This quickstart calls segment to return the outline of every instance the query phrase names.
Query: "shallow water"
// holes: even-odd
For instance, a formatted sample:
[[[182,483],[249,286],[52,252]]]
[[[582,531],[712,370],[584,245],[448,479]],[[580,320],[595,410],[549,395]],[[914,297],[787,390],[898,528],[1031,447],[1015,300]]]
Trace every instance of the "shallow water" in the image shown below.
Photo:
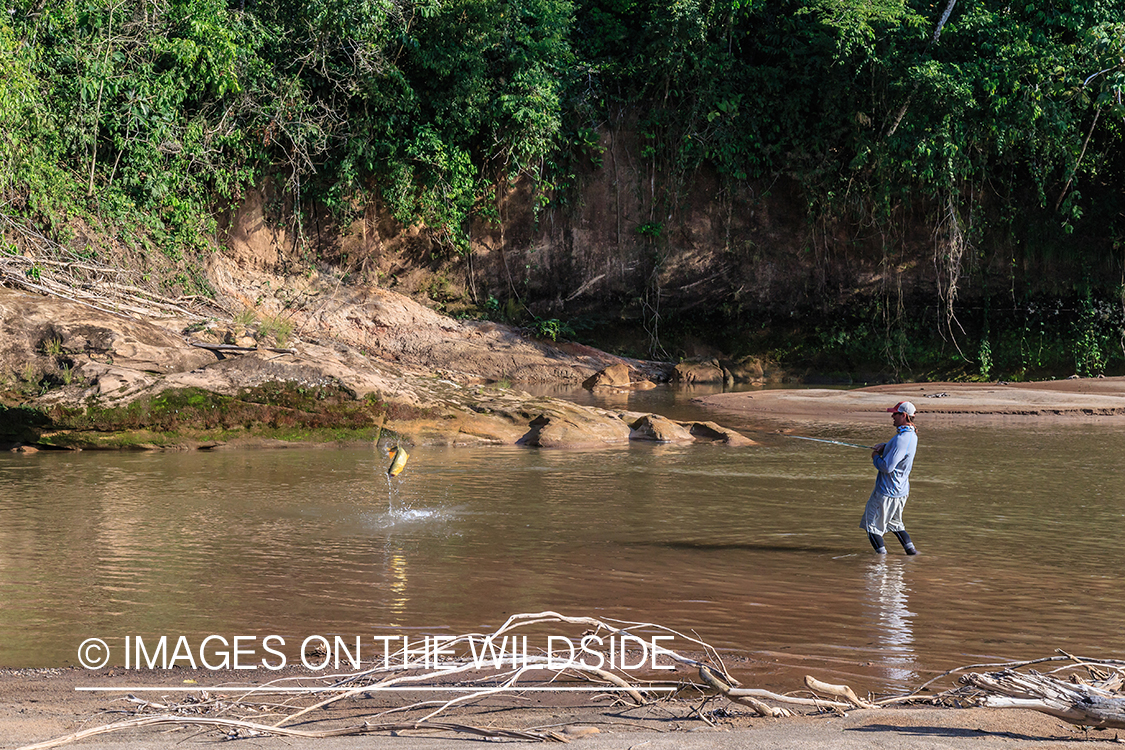
[[[549,451],[520,448],[414,449],[404,474],[388,479],[386,453],[369,448],[170,453],[43,453],[0,457],[0,666],[72,665],[82,640],[101,636],[115,649],[125,635],[280,635],[298,642],[309,634],[454,633],[491,630],[512,613],[545,610],[633,621],[650,621],[697,634],[727,655],[735,671],[761,686],[796,690],[804,673],[850,681],[868,690],[897,690],[959,665],[1050,656],[1056,648],[1084,655],[1125,658],[1125,558],[1125,486],[1119,461],[1125,453],[1125,428],[1110,423],[987,427],[923,426],[905,521],[923,554],[906,559],[896,547],[884,561],[873,556],[857,523],[875,474],[865,450],[784,438],[767,425],[738,424],[735,416],[699,412],[683,393],[636,396],[628,407],[710,418],[745,429],[764,445],[746,448],[637,444],[596,451]],[[889,437],[889,425],[800,425],[804,434],[867,444]]]

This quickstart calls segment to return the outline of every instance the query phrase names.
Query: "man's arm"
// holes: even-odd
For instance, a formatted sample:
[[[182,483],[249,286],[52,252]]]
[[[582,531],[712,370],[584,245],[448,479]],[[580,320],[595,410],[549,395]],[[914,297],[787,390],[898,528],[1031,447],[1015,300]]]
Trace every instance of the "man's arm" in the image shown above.
[[[890,474],[905,456],[907,451],[901,440],[896,437],[882,445],[882,450],[877,454],[873,455],[873,464],[879,471]]]

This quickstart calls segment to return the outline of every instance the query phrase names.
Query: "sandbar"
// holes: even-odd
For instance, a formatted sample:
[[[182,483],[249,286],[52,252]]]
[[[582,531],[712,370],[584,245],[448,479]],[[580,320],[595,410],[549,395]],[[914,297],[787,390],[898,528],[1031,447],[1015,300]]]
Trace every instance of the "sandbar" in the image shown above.
[[[756,390],[707,395],[693,400],[698,405],[746,417],[769,420],[884,421],[887,409],[903,399],[914,403],[918,411],[918,420],[933,422],[1032,420],[1039,421],[1125,421],[1125,376],[1033,382],[956,383],[952,382],[909,383],[844,389],[816,388]]]

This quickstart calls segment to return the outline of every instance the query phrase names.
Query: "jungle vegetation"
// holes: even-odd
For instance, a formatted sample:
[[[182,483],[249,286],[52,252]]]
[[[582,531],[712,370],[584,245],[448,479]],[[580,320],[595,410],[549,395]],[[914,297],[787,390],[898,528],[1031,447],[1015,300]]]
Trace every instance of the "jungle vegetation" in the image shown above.
[[[988,247],[1011,248],[1011,262],[1060,259],[1067,272],[1037,305],[1070,310],[1064,338],[1081,375],[1121,368],[1124,302],[1121,272],[1125,235],[1125,0],[664,0],[9,0],[0,16],[0,206],[7,252],[18,252],[18,235],[41,235],[78,254],[98,252],[73,241],[74,225],[134,227],[138,252],[179,264],[161,283],[178,293],[208,293],[191,259],[207,251],[217,212],[269,175],[281,181],[299,235],[303,206],[320,205],[344,217],[377,199],[404,223],[424,223],[449,255],[467,252],[469,223],[493,210],[495,191],[518,180],[529,181],[543,205],[573,190],[576,165],[598,158],[598,131],[629,117],[646,141],[641,155],[659,167],[662,200],[674,205],[694,171],[707,168],[731,184],[785,176],[800,182],[810,222],[830,216],[883,230],[908,221],[919,204],[937,241],[944,312],[937,323],[955,335],[958,292],[972,253]],[[982,377],[998,371],[987,314],[967,355]],[[831,326],[801,346],[840,347],[850,333]],[[1047,325],[1021,301],[1024,327]]]

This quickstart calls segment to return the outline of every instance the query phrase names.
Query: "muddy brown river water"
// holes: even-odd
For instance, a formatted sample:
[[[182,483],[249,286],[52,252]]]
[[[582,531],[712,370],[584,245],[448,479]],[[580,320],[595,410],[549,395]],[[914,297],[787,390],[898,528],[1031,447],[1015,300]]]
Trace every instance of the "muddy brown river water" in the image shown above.
[[[770,426],[725,420],[763,443],[756,447],[630,445],[595,451],[551,451],[504,447],[469,449],[415,448],[403,474],[388,480],[386,455],[369,447],[177,453],[49,453],[0,456],[0,667],[75,665],[82,641],[101,637],[120,664],[125,637],[185,636],[193,647],[208,635],[285,638],[292,645],[309,635],[442,634],[489,631],[513,613],[545,610],[659,624],[694,633],[727,656],[735,673],[756,686],[796,690],[805,672],[875,691],[902,690],[954,666],[1050,656],[1057,649],[1085,656],[1125,658],[1125,424],[923,425],[905,519],[922,555],[874,557],[857,522],[875,475],[865,450],[785,438]],[[799,425],[802,435],[869,444],[889,437],[890,425],[806,423]],[[684,394],[640,395],[632,406],[684,417],[701,415]]]

